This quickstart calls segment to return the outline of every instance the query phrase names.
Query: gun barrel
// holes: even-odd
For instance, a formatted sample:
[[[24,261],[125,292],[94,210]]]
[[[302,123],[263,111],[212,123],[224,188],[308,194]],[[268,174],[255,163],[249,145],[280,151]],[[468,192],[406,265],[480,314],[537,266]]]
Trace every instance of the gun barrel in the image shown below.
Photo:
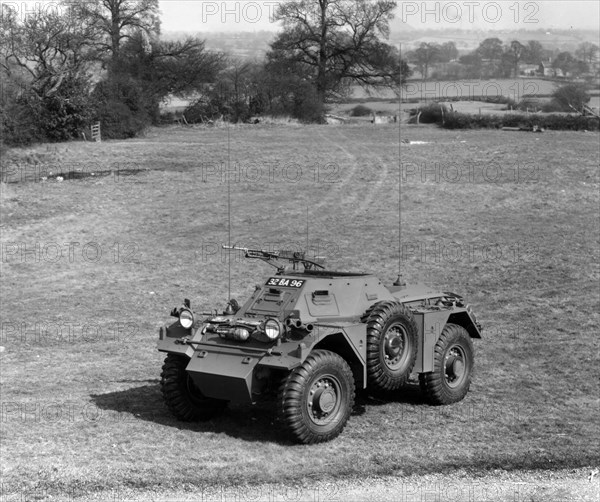
[[[294,264],[294,270],[297,263],[302,263],[306,269],[313,267],[324,269],[323,261],[321,258],[307,259],[304,252],[282,251],[269,251],[258,249],[253,249],[236,246],[222,245],[222,249],[243,251],[246,258],[252,258],[261,259],[266,262],[275,266],[281,271],[285,270],[286,267],[273,263],[278,260],[285,260]]]
[[[230,246],[226,245],[222,245],[222,249],[232,250],[236,250],[243,251],[246,257],[251,258],[262,258],[279,257],[279,252],[272,252],[259,249],[254,249],[237,246],[236,245]]]
[[[222,249],[233,250],[249,251],[248,250],[248,248],[245,248],[234,245],[232,246],[226,245],[222,245]]]

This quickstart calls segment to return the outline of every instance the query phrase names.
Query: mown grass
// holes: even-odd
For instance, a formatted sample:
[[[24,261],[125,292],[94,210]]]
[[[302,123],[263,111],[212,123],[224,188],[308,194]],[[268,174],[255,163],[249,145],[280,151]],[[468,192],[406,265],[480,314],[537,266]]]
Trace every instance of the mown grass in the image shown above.
[[[22,160],[12,163],[9,183],[2,185],[2,409],[2,476],[6,495],[43,487],[50,494],[82,494],[126,487],[156,490],[265,482],[306,482],[347,476],[452,472],[484,473],[493,470],[574,468],[598,464],[598,226],[598,135],[574,132],[537,134],[482,131],[448,131],[416,126],[368,126],[238,126],[227,129],[173,128],[150,130],[146,137],[131,141],[58,145],[56,165],[111,174],[77,181],[43,181],[20,173],[44,169]],[[471,391],[463,402],[449,407],[429,407],[413,389],[386,402],[362,397],[343,435],[331,443],[314,446],[291,445],[267,404],[251,407],[234,406],[221,418],[201,425],[176,422],[163,407],[158,384],[162,356],[154,350],[158,326],[169,321],[168,311],[187,296],[198,309],[224,306],[228,292],[227,257],[216,249],[228,240],[228,187],[219,170],[241,164],[230,184],[232,242],[261,247],[304,246],[308,211],[309,251],[327,255],[330,268],[371,271],[389,284],[397,277],[399,260],[407,282],[421,281],[466,295],[487,330],[476,346],[476,372]],[[272,270],[265,265],[234,258],[231,265],[232,296],[242,299]],[[402,165],[402,255],[398,249],[398,165]],[[148,169],[133,176],[119,176],[119,168]],[[425,141],[421,146],[400,143],[401,139]]]

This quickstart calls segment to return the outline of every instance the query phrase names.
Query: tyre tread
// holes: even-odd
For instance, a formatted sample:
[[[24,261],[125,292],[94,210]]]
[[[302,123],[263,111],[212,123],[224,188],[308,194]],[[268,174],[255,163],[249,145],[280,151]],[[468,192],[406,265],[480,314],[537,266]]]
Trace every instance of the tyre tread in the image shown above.
[[[278,417],[295,439],[300,443],[311,444],[329,441],[335,438],[343,431],[354,405],[355,386],[352,371],[344,359],[336,353],[325,350],[317,349],[312,352],[299,367],[289,373],[282,381],[279,388],[277,406]],[[334,366],[340,371],[343,378],[349,387],[348,405],[345,415],[338,426],[330,431],[320,434],[314,433],[305,423],[302,416],[302,399],[303,391],[311,377],[318,368],[329,365]]]
[[[173,354],[168,354],[163,365],[161,375],[161,390],[165,404],[174,417],[181,421],[188,422],[207,420],[222,412],[228,402],[214,399],[208,399],[204,406],[200,408],[193,403],[182,389],[182,379],[186,378],[186,368],[189,358]]]
[[[418,329],[411,311],[399,301],[385,301],[374,305],[367,320],[367,375],[369,388],[380,391],[390,391],[399,389],[406,384],[416,361],[417,353],[417,335]],[[408,334],[412,339],[412,352],[407,370],[401,377],[392,377],[384,371],[380,355],[380,345],[384,327],[388,319],[395,315],[402,315],[407,321]]]
[[[434,353],[434,371],[420,374],[419,379],[421,390],[432,405],[440,405],[451,404],[462,400],[467,393],[469,389],[471,381],[471,374],[469,374],[467,384],[456,394],[448,391],[443,381],[444,377],[443,372],[439,370],[443,362],[444,354],[449,344],[453,343],[453,340],[463,340],[470,352],[471,358],[473,359],[473,345],[470,337],[464,328],[456,324],[448,323],[444,328],[435,346]],[[473,365],[473,360],[471,362],[471,372]]]

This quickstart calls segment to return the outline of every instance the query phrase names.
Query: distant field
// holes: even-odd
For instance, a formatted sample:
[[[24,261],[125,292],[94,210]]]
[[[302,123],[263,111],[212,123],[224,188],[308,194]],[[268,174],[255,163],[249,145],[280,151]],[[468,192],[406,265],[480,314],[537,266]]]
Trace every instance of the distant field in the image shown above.
[[[453,100],[458,97],[464,98],[464,102],[459,102],[452,104],[457,110],[468,112],[478,112],[481,107],[483,113],[500,111],[506,105],[497,105],[480,101],[481,97],[507,96],[518,102],[526,95],[549,97],[560,83],[534,78],[515,79],[448,81],[426,81],[412,80],[407,83],[402,93],[402,99],[414,103],[406,103],[401,107],[411,108],[415,106],[414,100],[424,103],[431,101]],[[392,90],[386,90],[367,92],[359,87],[355,87],[351,95],[351,102],[331,105],[332,113],[345,113],[362,101],[373,110],[388,113],[393,113],[398,110],[398,97]],[[189,100],[174,97],[162,107],[164,111],[176,112],[183,111],[188,104]],[[595,109],[600,109],[600,98],[596,91],[592,91],[590,106]],[[475,102],[474,107],[466,104],[469,100]]]
[[[398,115],[401,109],[403,119],[407,120],[408,116],[406,112],[428,104],[426,100],[416,103],[402,103],[401,105],[391,100],[383,100],[381,101],[370,101],[361,103],[374,112],[385,115]],[[497,104],[478,101],[458,101],[456,102],[446,103],[447,108],[451,106],[453,110],[465,113],[496,113],[508,113],[504,104]],[[356,107],[359,103],[344,103],[331,106],[331,113],[339,115],[350,115],[351,110]],[[371,116],[369,115],[355,120],[367,121],[371,121]]]
[[[497,104],[481,101],[481,97],[489,97],[502,96],[509,97],[518,102],[526,95],[539,96],[546,100],[554,92],[559,83],[535,78],[529,79],[522,79],[511,79],[472,81],[409,81],[404,89],[401,97],[404,102],[400,106],[398,97],[391,90],[368,93],[357,87],[353,93],[351,102],[332,105],[332,112],[338,114],[346,114],[358,104],[363,104],[375,112],[386,114],[397,114],[399,109],[406,110],[427,104],[432,101],[447,101],[451,103],[454,110],[465,113],[511,113],[506,108],[506,104]],[[600,97],[596,91],[591,91],[590,107],[597,111],[600,110]],[[458,97],[464,98],[458,102],[454,100]]]
[[[365,500],[369,490],[380,490],[379,500],[425,500],[428,486],[452,500],[512,500],[534,501],[597,500],[598,478],[588,482],[587,473],[600,465],[598,412],[599,378],[599,155],[597,134],[565,132],[537,134],[490,131],[451,131],[425,126],[295,126],[246,126],[149,129],[146,137],[125,141],[44,145],[4,155],[0,203],[2,286],[1,419],[3,500],[164,500],[239,489],[251,495],[253,486],[274,486],[290,500]],[[228,241],[227,171],[232,172],[230,181],[232,243],[270,248],[303,247],[328,259],[329,268],[373,272],[389,285],[398,276],[399,262],[406,281],[421,281],[465,295],[486,329],[476,345],[476,371],[470,393],[463,402],[447,407],[428,407],[414,388],[385,401],[361,397],[344,433],[332,443],[313,446],[291,445],[269,406],[232,407],[222,418],[198,425],[175,422],[163,406],[158,383],[163,356],[154,350],[159,326],[169,321],[169,311],[187,296],[198,310],[226,306],[229,265],[219,246]],[[244,299],[271,270],[266,264],[247,262],[233,256],[231,281],[233,298]],[[490,489],[504,490],[472,498],[448,495],[459,489]],[[399,251],[399,181],[402,185],[402,247]],[[81,180],[56,180],[72,171],[87,174]],[[425,144],[399,143],[400,138]],[[266,492],[260,500],[275,500]]]
[[[504,96],[520,101],[524,96],[550,96],[561,83],[537,78],[524,78],[515,79],[464,80],[448,81],[434,81],[408,80],[402,93],[402,99],[435,100],[441,100],[459,97],[466,99],[475,99],[483,96],[487,97]],[[392,90],[369,93],[357,86],[352,93],[352,99],[365,99],[369,98],[388,99],[398,99]]]

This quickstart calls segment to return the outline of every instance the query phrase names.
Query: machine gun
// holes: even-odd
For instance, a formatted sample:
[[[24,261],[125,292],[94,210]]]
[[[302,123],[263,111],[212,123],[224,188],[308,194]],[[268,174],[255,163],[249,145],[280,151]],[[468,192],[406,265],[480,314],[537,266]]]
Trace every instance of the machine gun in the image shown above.
[[[269,251],[232,246],[223,245],[222,249],[243,251],[245,258],[259,259],[277,268],[278,273],[281,274],[289,270],[287,265],[281,261],[287,262],[292,264],[292,270],[298,270],[301,263],[305,270],[310,270],[314,268],[324,269],[324,259],[316,257],[313,260],[306,258],[306,252],[284,250],[280,251]]]

